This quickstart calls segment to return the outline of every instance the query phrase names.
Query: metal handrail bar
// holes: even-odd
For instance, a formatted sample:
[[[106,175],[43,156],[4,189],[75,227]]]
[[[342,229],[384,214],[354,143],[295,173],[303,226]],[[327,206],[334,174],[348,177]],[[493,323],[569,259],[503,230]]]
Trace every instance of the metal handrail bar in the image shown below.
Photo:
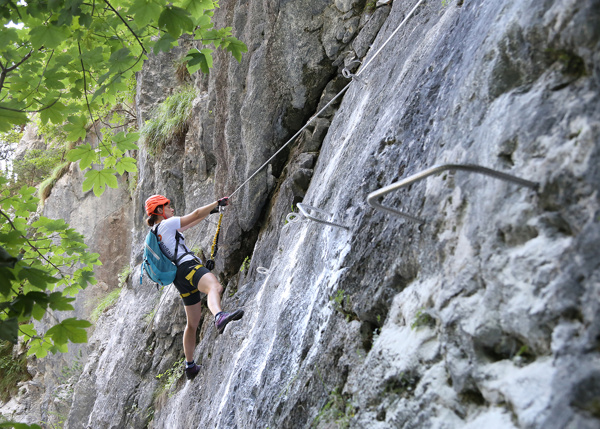
[[[320,223],[326,224],[332,226],[340,227],[346,229],[350,229],[343,225],[336,223],[320,219],[308,214],[307,209],[312,210],[319,213],[330,216],[330,218],[333,214],[317,208],[308,205],[303,203],[296,203],[297,206],[303,216],[310,220]]]
[[[448,170],[460,170],[484,174],[499,179],[515,183],[520,185],[531,188],[537,191],[540,188],[538,183],[523,179],[512,175],[488,168],[472,164],[444,164],[431,167],[421,172],[408,177],[400,181],[382,188],[369,194],[367,198],[368,204],[377,209],[403,217],[413,222],[421,224],[425,223],[424,219],[408,214],[394,208],[382,205],[376,200],[393,191],[421,180],[440,172]]]

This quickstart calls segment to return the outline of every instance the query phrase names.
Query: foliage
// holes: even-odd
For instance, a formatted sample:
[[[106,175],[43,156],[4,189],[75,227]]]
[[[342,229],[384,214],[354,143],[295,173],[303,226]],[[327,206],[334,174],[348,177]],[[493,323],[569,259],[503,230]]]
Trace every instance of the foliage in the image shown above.
[[[328,400],[314,420],[311,427],[318,427],[319,421],[331,422],[335,422],[337,428],[342,429],[349,428],[350,420],[355,414],[355,410],[351,403],[350,399],[345,399],[336,387],[330,394]]]
[[[104,311],[113,306],[117,302],[121,292],[123,288],[116,288],[109,293],[103,298],[92,312],[90,316],[90,320],[94,323],[98,320],[100,316]]]
[[[163,379],[161,385],[159,394],[163,392],[169,391],[175,384],[182,374],[182,368],[184,364],[184,358],[182,358],[174,363],[171,368],[168,369],[163,373],[156,376],[157,379]]]
[[[124,266],[120,273],[118,275],[118,287],[121,288],[125,286],[127,281],[128,280],[131,273],[131,269],[130,265],[125,265],[127,266]]]
[[[40,425],[35,424],[29,425],[22,423],[12,422],[8,421],[10,422],[4,422],[0,423],[0,428],[5,428],[24,429],[41,429]]]
[[[52,189],[57,182],[69,169],[71,162],[67,161],[56,166],[52,171],[49,177],[38,185],[38,195],[41,200],[42,204],[43,204],[50,194]]]
[[[413,321],[411,325],[411,329],[415,330],[416,329],[423,326],[434,327],[436,322],[434,317],[426,311],[422,310],[418,310]]]
[[[7,402],[18,390],[17,383],[23,381],[31,379],[31,375],[27,372],[27,366],[26,357],[23,355],[13,359],[13,344],[7,341],[0,341],[0,401]]]
[[[15,343],[20,335],[29,346],[28,355],[35,355],[42,359],[49,352],[65,352],[69,341],[79,343],[87,341],[86,327],[91,326],[88,321],[69,318],[58,322],[44,333],[36,330],[30,318],[41,320],[47,310],[64,311],[73,310],[71,297],[90,283],[94,284],[93,265],[100,265],[97,254],[87,252],[83,237],[61,219],[55,220],[40,216],[36,219],[34,215],[39,200],[34,196],[35,188],[23,186],[13,197],[6,188],[0,194],[0,339]],[[4,188],[7,180],[0,175],[0,187]]]
[[[141,136],[150,153],[154,154],[159,153],[172,138],[182,135],[187,131],[188,123],[192,113],[192,107],[193,101],[196,96],[196,90],[191,86],[185,86],[166,99],[152,110],[149,119],[140,131]]]
[[[249,256],[247,256],[244,260],[240,268],[240,272],[243,272],[249,268],[251,260]]]
[[[23,127],[19,126],[12,126],[9,130],[4,132],[0,132],[0,161],[4,160],[11,159],[13,155],[12,154],[16,145],[21,139],[23,135]]]
[[[173,63],[175,70],[175,77],[179,85],[183,85],[190,84],[191,80],[191,76],[189,72],[187,67],[188,61],[185,56],[180,58]]]
[[[14,161],[13,171],[15,178],[15,187],[20,187],[24,185],[29,186],[34,186],[38,184],[43,180],[50,175],[51,172],[60,161],[63,155],[59,150],[55,149],[45,150],[37,149],[27,150],[23,159]]]
[[[184,34],[191,35],[197,45],[186,54],[188,72],[193,73],[200,69],[207,74],[212,64],[212,47],[224,49],[240,62],[242,53],[247,51],[246,46],[232,35],[231,28],[214,29],[211,19],[218,2],[211,0],[104,0],[99,3],[80,0],[30,0],[26,2],[0,1],[0,124],[0,132],[7,132],[30,121],[33,114],[38,114],[42,125],[50,123],[62,126],[66,141],[84,140],[89,130],[88,124],[94,124],[102,115],[100,111],[104,106],[115,107],[121,100],[121,94],[127,91],[133,75],[140,70],[149,52],[167,51],[178,44],[177,39]],[[116,175],[136,171],[135,161],[123,156],[128,149],[136,149],[137,134],[120,132],[93,149],[87,144],[80,145],[69,153],[68,160],[79,163],[82,170],[89,168],[83,190],[93,189],[98,196],[109,186],[117,186]]]

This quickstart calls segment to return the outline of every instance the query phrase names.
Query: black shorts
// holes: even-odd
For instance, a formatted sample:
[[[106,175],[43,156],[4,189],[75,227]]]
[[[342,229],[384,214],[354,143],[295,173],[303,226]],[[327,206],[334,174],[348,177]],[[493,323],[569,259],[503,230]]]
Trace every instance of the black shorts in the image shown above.
[[[197,287],[201,277],[210,271],[201,264],[194,260],[182,262],[178,267],[176,277],[173,283],[182,297],[185,306],[197,304],[200,300],[200,293]]]

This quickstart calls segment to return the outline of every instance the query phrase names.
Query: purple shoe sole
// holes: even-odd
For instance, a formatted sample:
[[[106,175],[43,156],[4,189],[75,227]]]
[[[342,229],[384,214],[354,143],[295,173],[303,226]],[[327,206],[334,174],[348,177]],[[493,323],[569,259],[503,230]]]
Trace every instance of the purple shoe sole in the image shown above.
[[[232,313],[223,313],[217,322],[215,322],[215,325],[219,334],[222,334],[225,328],[229,322],[238,320],[242,318],[244,314],[244,310],[239,309]]]

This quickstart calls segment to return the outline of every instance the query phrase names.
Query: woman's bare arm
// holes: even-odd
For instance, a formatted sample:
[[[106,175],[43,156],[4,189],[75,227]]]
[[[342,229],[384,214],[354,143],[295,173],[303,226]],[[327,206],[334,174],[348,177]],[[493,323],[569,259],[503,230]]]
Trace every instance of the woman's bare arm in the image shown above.
[[[179,231],[182,232],[189,228],[194,226],[204,219],[209,215],[212,210],[218,206],[218,202],[214,202],[205,206],[198,208],[192,212],[180,218],[180,226]]]

